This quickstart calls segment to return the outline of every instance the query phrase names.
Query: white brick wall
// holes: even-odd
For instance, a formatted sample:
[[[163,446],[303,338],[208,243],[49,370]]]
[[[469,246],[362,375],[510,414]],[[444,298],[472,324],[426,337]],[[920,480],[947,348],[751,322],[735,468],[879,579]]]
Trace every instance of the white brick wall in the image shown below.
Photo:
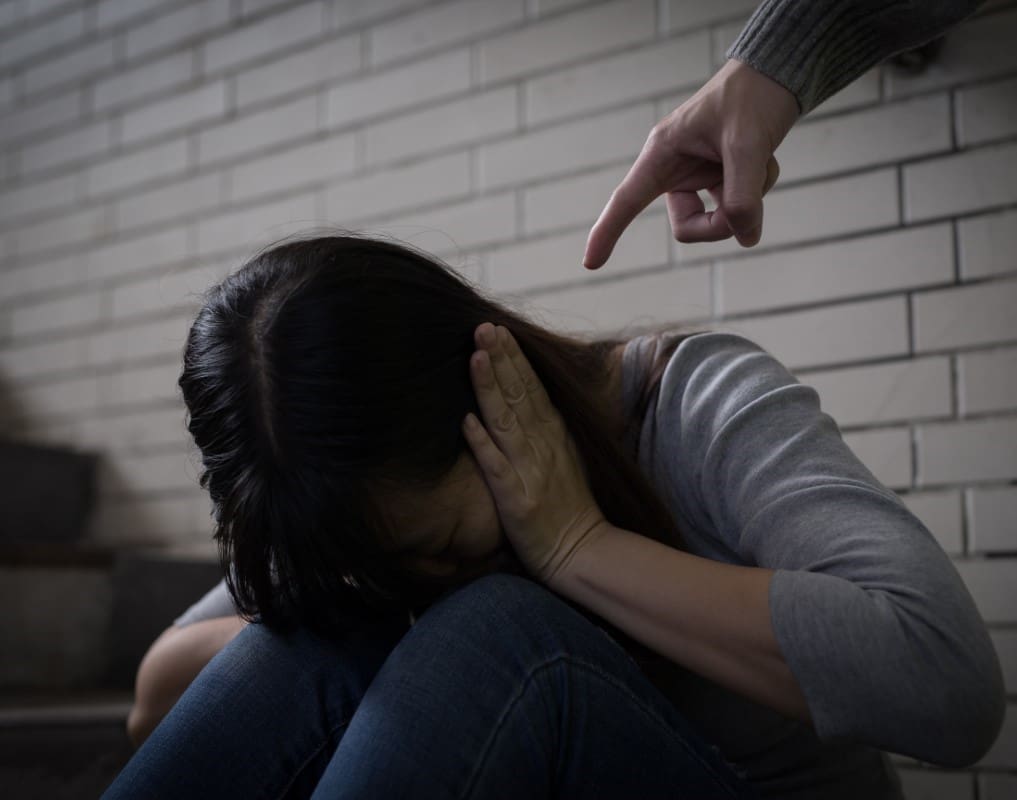
[[[0,382],[7,394],[0,430],[29,439],[72,442],[104,452],[102,493],[89,535],[103,542],[209,546],[208,502],[199,489],[176,381],[183,338],[201,292],[262,245],[288,234],[329,224],[394,235],[447,258],[455,267],[544,323],[577,332],[628,332],[656,322],[734,331],[761,343],[813,387],[863,463],[899,494],[955,561],[986,616],[1003,664],[1013,710],[1017,702],[1017,145],[1017,1],[997,0],[947,36],[939,60],[920,76],[878,65],[800,122],[780,147],[781,181],[766,198],[763,240],[749,251],[734,243],[680,244],[672,239],[660,198],[626,232],[609,264],[592,274],[579,265],[589,227],[645,142],[650,128],[706,80],[753,8],[754,0],[183,0],[174,4],[148,0],[0,1]],[[1017,791],[1017,713],[1012,710],[1004,734],[988,758],[971,771],[930,770],[903,761],[905,793],[913,798],[1004,798]]]

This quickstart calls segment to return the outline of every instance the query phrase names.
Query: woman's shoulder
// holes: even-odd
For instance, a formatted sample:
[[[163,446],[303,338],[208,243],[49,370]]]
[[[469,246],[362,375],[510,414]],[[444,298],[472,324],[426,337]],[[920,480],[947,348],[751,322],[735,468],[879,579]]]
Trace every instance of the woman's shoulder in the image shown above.
[[[772,354],[759,344],[738,333],[719,330],[672,330],[655,332],[638,336],[631,340],[625,352],[626,357],[639,364],[640,370],[649,380],[665,382],[672,388],[689,388],[688,381],[695,376],[697,388],[708,386],[712,377],[723,375],[750,379],[754,376],[765,375],[772,378],[776,374],[781,381],[794,380],[785,366]]]

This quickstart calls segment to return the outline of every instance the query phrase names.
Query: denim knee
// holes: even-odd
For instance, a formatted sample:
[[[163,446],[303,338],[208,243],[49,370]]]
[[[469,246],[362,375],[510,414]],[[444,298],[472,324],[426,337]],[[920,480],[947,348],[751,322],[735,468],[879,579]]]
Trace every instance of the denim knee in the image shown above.
[[[458,639],[471,642],[496,658],[507,654],[513,660],[525,654],[540,660],[565,653],[588,652],[602,648],[604,641],[609,641],[613,649],[623,652],[589,614],[535,580],[508,573],[492,573],[473,580],[440,598],[418,619],[412,630],[414,636],[433,635],[442,638],[454,630]]]

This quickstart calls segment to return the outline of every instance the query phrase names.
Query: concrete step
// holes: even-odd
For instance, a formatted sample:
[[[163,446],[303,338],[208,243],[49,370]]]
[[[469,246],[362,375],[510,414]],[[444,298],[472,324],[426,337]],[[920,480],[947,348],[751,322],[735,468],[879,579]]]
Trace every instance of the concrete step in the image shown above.
[[[125,723],[133,698],[131,692],[25,692],[0,695],[0,786],[5,800],[75,800],[99,797],[131,757],[133,748],[126,734]]]
[[[219,580],[219,566],[205,556],[162,550],[118,550],[86,545],[7,545],[0,545],[0,606],[9,611],[0,620],[0,690],[132,688],[138,664],[151,642],[181,613]]]

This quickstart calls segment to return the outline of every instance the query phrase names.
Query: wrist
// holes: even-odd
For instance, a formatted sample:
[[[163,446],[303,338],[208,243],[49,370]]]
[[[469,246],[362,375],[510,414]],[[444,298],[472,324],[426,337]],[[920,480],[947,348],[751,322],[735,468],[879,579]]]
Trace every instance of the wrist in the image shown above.
[[[777,147],[801,115],[800,105],[793,92],[779,82],[747,63],[733,57],[728,59],[714,77],[724,84],[733,103],[751,102],[755,109],[759,110],[773,149]]]

